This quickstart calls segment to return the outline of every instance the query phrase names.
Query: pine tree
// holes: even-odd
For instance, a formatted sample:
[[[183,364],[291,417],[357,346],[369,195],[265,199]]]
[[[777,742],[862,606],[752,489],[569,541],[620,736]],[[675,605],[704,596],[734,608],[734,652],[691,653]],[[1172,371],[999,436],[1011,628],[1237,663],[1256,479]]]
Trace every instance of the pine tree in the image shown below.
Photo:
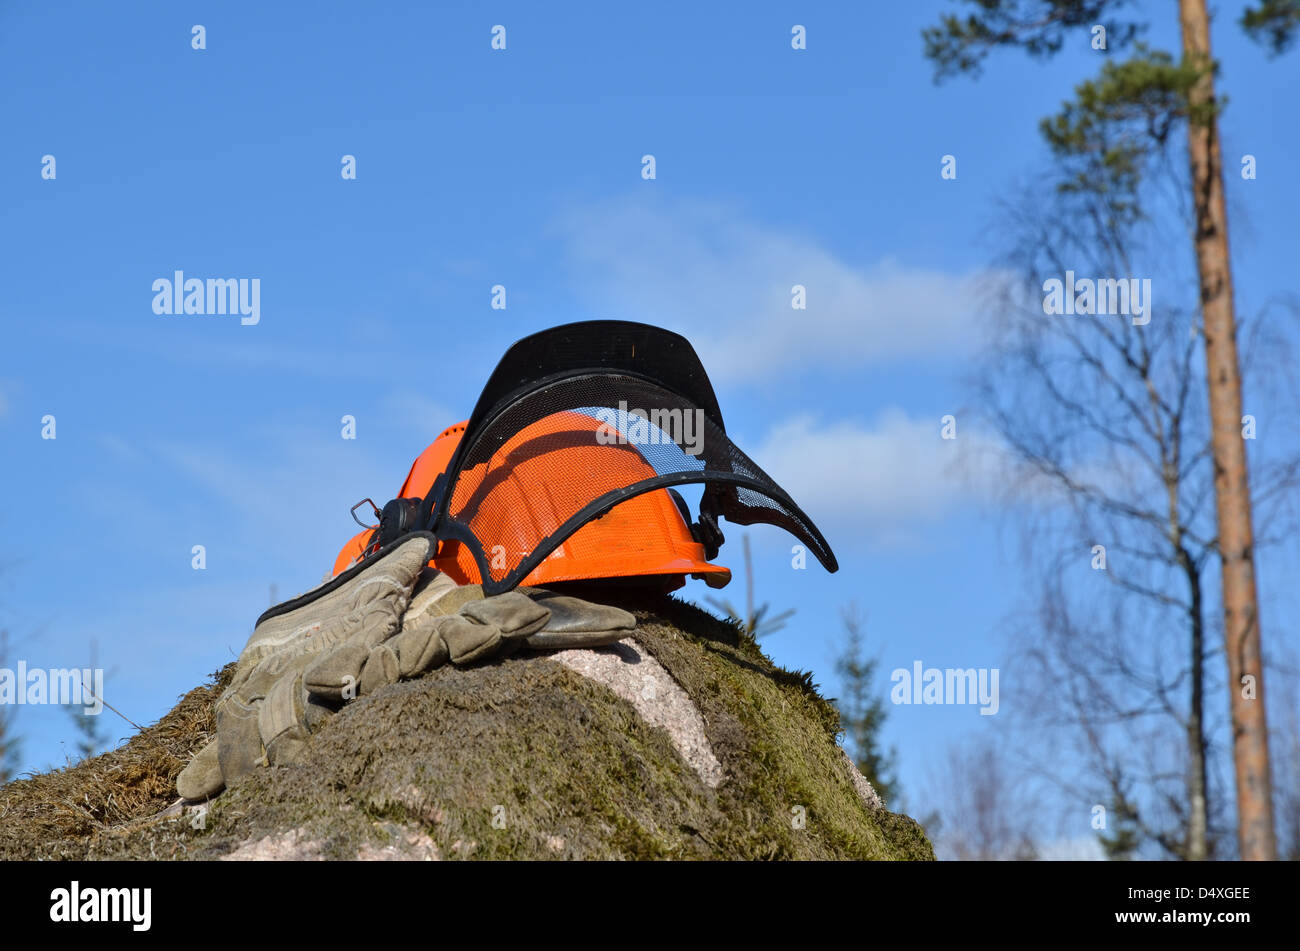
[[[1241,430],[1242,391],[1218,117],[1224,104],[1215,91],[1217,65],[1211,54],[1209,11],[1205,0],[1178,0],[1183,55],[1179,61],[1137,42],[1148,25],[1125,18],[1125,0],[958,0],[974,11],[963,17],[951,13],[923,32],[926,56],[934,63],[936,79],[978,73],[985,57],[995,48],[1015,47],[1041,59],[1061,51],[1069,33],[1107,53],[1133,45],[1137,55],[1123,64],[1106,63],[1099,80],[1079,86],[1076,99],[1042,129],[1062,160],[1076,160],[1103,173],[1098,182],[1076,179],[1074,186],[1107,190],[1110,208],[1119,215],[1141,215],[1136,197],[1142,178],[1144,156],[1180,125],[1186,132],[1193,248],[1197,266],[1212,435],[1225,640],[1236,779],[1240,857],[1264,860],[1276,858],[1257,593],[1254,566],[1254,536],[1245,444]],[[1239,25],[1274,55],[1288,49],[1300,24],[1300,0],[1261,0],[1245,12]],[[1116,196],[1132,196],[1133,202],[1115,201]]]
[[[855,608],[851,607],[842,612],[846,637],[843,651],[837,659],[835,668],[842,685],[842,696],[835,701],[845,736],[845,744],[858,769],[887,804],[895,802],[901,791],[896,774],[896,750],[892,748],[887,752],[882,747],[880,734],[888,714],[883,699],[874,689],[879,658],[866,656],[861,620]]]
[[[749,537],[746,533],[742,538],[743,556],[745,568],[746,603],[743,612],[729,600],[710,596],[706,597],[706,602],[729,617],[735,619],[746,633],[757,640],[775,633],[785,627],[788,621],[795,613],[795,609],[789,609],[769,617],[770,603],[766,602],[756,608],[754,594],[755,581]]]

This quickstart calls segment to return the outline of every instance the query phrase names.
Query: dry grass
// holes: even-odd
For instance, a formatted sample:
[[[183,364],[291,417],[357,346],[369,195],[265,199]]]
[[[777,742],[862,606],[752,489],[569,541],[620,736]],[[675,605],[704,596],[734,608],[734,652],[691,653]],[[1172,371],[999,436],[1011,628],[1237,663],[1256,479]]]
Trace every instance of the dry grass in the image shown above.
[[[194,752],[206,742],[214,730],[213,705],[233,671],[233,664],[213,674],[211,683],[190,690],[164,718],[133,736],[124,746],[68,767],[11,782],[0,788],[0,859],[80,857],[91,837],[132,827],[151,818],[176,800],[175,778]]]

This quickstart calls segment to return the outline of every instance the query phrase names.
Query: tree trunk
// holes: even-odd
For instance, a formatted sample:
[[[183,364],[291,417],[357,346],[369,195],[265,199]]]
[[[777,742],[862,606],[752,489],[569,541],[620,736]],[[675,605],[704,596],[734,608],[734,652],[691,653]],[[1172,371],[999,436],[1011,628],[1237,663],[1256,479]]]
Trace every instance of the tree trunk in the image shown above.
[[[1204,621],[1201,579],[1192,559],[1182,550],[1180,556],[1191,590],[1189,611],[1191,632],[1191,700],[1187,729],[1189,752],[1188,785],[1189,812],[1185,858],[1190,861],[1204,861],[1208,856],[1208,831],[1207,748],[1204,725]]]
[[[1242,403],[1228,243],[1221,150],[1217,132],[1217,119],[1210,110],[1215,102],[1208,14],[1205,0],[1179,0],[1184,57],[1207,68],[1190,92],[1189,149],[1195,216],[1195,240],[1206,351],[1224,611],[1224,632],[1231,700],[1240,858],[1250,860],[1270,860],[1276,857],[1253,549],[1253,537],[1245,446],[1241,431]]]

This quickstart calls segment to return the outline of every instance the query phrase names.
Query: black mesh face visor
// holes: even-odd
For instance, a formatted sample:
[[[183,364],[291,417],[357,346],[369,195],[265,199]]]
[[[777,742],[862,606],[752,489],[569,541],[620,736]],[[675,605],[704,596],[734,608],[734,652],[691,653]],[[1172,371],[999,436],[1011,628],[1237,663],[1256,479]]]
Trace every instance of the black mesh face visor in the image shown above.
[[[829,572],[837,571],[837,561],[820,531],[787,494],[728,439],[713,389],[691,345],[681,336],[648,325],[618,321],[591,321],[566,325],[532,335],[511,347],[489,379],[450,463],[425,500],[422,520],[439,539],[461,541],[473,556],[488,594],[511,590],[570,536],[620,503],[653,490],[688,484],[702,484],[701,520],[721,518],[739,525],[765,523],[783,527],[803,543]]]

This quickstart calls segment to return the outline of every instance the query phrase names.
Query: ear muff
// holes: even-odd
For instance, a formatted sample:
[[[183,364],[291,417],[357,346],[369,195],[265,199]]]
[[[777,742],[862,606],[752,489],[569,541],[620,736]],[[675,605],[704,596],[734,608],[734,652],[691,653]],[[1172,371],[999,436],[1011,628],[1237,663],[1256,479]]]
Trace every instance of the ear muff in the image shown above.
[[[387,502],[381,511],[376,540],[381,548],[385,547],[395,540],[419,528],[419,514],[423,499],[419,498],[397,498]]]
[[[717,523],[716,515],[706,508],[707,502],[702,500],[699,520],[693,522],[689,507],[682,495],[675,489],[669,487],[668,491],[690,531],[692,538],[704,547],[706,560],[717,558],[721,545],[725,543],[725,538]]]

